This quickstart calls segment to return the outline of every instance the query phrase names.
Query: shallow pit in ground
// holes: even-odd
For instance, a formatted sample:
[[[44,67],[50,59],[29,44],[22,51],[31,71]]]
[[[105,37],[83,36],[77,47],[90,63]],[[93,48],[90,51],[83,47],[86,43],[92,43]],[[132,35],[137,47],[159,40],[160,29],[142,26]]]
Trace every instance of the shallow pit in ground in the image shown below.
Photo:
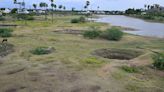
[[[126,60],[130,60],[135,58],[141,55],[142,53],[143,55],[143,52],[138,50],[124,49],[100,49],[96,50],[91,54],[105,58],[111,59]]]
[[[54,32],[58,33],[69,34],[79,35],[83,33],[83,30],[79,30],[69,29],[63,29],[59,30],[55,30]]]

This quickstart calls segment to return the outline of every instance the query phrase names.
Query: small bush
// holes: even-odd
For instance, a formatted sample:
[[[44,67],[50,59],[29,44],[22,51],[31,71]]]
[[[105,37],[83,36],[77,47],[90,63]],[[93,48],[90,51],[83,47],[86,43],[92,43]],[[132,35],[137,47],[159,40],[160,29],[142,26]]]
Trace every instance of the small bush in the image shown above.
[[[164,54],[162,53],[158,53],[153,55],[153,59],[154,61],[153,66],[160,70],[164,70]]]
[[[101,32],[99,30],[97,27],[91,27],[89,30],[91,31],[85,31],[83,35],[85,38],[93,39],[99,37]]]
[[[135,73],[139,72],[139,69],[137,67],[129,66],[122,66],[121,69],[129,73]]]
[[[13,17],[15,17],[20,20],[34,20],[34,17],[32,15],[22,14],[18,14]]]
[[[11,37],[12,36],[11,32],[13,32],[13,30],[8,28],[0,28],[0,37]]]
[[[83,23],[87,21],[86,20],[85,17],[80,17],[79,20],[79,22]]]
[[[5,17],[4,19],[1,15],[0,17],[0,21],[4,21],[5,19]]]
[[[86,22],[85,17],[79,17],[81,18],[76,18],[71,20],[71,23],[82,23]]]
[[[83,36],[87,38],[92,39],[99,37],[100,33],[99,31],[88,31],[84,32]]]
[[[102,32],[101,36],[106,39],[111,40],[117,41],[121,39],[123,35],[123,32],[121,31],[117,28],[116,28],[112,27],[114,28],[108,29],[103,33]]]
[[[73,19],[72,18],[71,23],[79,23],[79,20],[77,19]]]
[[[50,50],[53,50],[46,47],[39,47],[37,48],[36,48],[30,52],[33,54],[38,55],[42,55],[51,53],[52,51]]]

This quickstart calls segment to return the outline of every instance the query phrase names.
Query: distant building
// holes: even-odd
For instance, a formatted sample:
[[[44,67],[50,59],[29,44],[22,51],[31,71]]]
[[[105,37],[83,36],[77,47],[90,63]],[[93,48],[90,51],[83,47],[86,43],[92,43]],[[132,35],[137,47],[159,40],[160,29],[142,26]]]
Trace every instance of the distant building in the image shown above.
[[[26,9],[18,9],[17,13],[20,14],[29,14],[30,12]]]
[[[36,11],[35,9],[35,12],[41,14],[41,13],[45,13],[46,11],[41,9],[37,9]]]
[[[2,11],[1,9],[2,13],[6,13],[7,14],[11,12],[12,11],[8,8],[4,8]]]
[[[91,13],[88,9],[88,11],[83,11],[77,13],[79,14],[91,14],[92,12]]]

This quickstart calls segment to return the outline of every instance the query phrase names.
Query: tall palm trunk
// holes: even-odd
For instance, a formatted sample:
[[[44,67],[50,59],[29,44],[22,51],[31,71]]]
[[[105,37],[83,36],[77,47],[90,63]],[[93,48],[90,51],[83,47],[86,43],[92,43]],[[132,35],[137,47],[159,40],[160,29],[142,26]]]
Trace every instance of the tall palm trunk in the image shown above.
[[[52,24],[54,20],[53,11],[53,6],[52,8],[52,12],[51,10],[52,16]]]
[[[45,8],[45,15],[44,13],[45,17],[45,20],[47,20],[47,8]]]

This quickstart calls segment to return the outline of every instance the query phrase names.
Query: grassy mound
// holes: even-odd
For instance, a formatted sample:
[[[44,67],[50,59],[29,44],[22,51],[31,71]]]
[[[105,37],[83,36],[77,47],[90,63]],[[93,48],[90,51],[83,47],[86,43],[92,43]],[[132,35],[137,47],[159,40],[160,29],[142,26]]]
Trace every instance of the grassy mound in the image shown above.
[[[138,73],[139,71],[139,69],[138,68],[134,66],[129,66],[125,65],[120,68],[126,72],[131,73]]]
[[[164,70],[164,53],[156,53],[158,54],[154,54],[153,56],[154,64],[153,62],[154,67],[155,67],[160,70]]]
[[[82,17],[72,19],[71,22],[72,23],[85,23],[86,21],[85,17],[81,16]]]
[[[31,51],[32,54],[39,55],[49,54],[53,52],[55,49],[52,47],[38,47],[32,50]]]
[[[113,27],[111,29],[107,29],[106,31],[101,34],[101,37],[105,39],[110,40],[117,41],[121,39],[123,35],[123,33],[120,29]]]
[[[92,26],[94,27],[91,27],[87,32],[86,30],[83,34],[83,37],[87,38],[92,39],[99,37],[101,32],[99,29],[99,28]]]
[[[137,57],[143,53],[140,51],[134,50],[120,49],[100,49],[95,51],[91,54],[99,56],[106,58],[113,59],[125,60],[129,60]]]

